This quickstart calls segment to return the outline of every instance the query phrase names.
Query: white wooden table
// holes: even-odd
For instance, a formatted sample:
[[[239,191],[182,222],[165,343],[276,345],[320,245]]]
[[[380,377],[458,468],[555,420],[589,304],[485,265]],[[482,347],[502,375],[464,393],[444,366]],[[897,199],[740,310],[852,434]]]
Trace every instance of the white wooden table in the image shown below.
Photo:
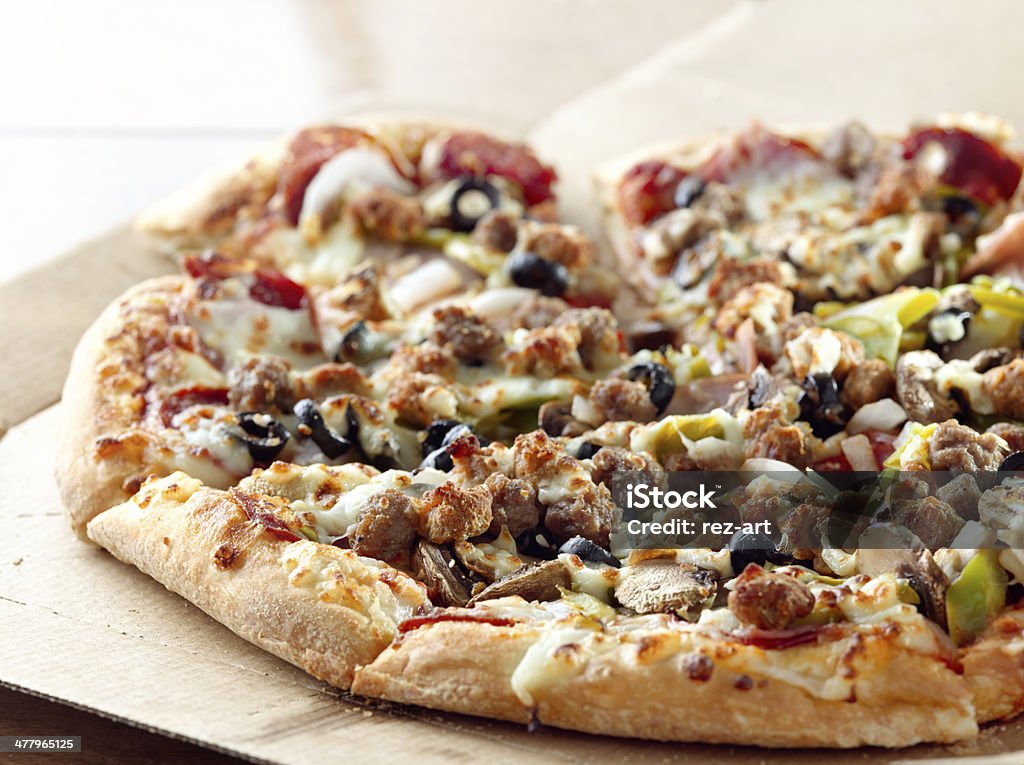
[[[522,129],[560,104],[654,53],[670,39],[706,23],[732,2],[646,0],[648,12],[659,24],[630,21],[629,5],[606,0],[518,0],[514,4],[471,0],[337,0],[178,0],[170,4],[123,0],[1,0],[0,11],[0,281],[4,281],[123,220],[212,165],[241,156],[280,131],[327,115],[366,107],[438,110]],[[540,62],[544,76],[524,78],[522,61]]]

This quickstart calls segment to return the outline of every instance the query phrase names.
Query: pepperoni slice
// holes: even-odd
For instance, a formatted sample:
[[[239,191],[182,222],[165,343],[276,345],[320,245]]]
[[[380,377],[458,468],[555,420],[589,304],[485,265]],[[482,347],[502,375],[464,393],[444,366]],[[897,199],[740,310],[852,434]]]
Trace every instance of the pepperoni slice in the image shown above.
[[[568,296],[563,296],[563,300],[569,305],[574,308],[599,307],[597,308],[611,309],[612,301],[609,296],[598,293],[588,293]]]
[[[462,613],[454,613],[437,610],[423,616],[413,617],[402,622],[398,627],[399,632],[403,634],[427,625],[445,621],[460,621],[484,623],[496,626],[511,626],[515,624],[514,619],[480,614]]]
[[[306,294],[304,287],[290,279],[279,271],[260,269],[254,273],[255,281],[249,291],[250,297],[258,302],[269,306],[285,308],[291,310],[298,310],[303,307]]]
[[[930,127],[919,130],[908,136],[903,143],[904,159],[914,159],[928,144],[937,144],[945,150],[946,162],[939,180],[988,205],[1011,198],[1019,183],[1022,173],[1022,166],[991,143],[963,129]]]
[[[812,465],[812,469],[818,472],[845,472],[852,471],[852,466],[843,453],[838,455],[821,460]]]
[[[783,136],[768,130],[759,124],[754,124],[713,153],[696,172],[706,181],[730,182],[743,173],[754,170],[784,166],[807,160],[816,160],[821,157],[816,150],[801,140]]]
[[[217,281],[242,273],[247,270],[244,264],[213,251],[209,251],[201,254],[190,254],[185,256],[182,261],[182,265],[186,272],[195,279],[211,279]]]
[[[260,501],[251,495],[237,489],[230,489],[230,496],[243,511],[249,520],[261,525],[270,535],[282,540],[291,542],[298,541],[302,538],[290,529],[285,522],[261,505]]]
[[[173,418],[178,414],[192,406],[203,405],[228,405],[228,388],[213,388],[196,386],[176,391],[161,402],[159,409],[159,416],[165,427],[171,427]]]
[[[677,189],[680,183],[688,174],[683,170],[661,161],[646,161],[636,165],[625,174],[618,189],[619,201],[623,216],[630,225],[644,225],[659,216],[676,208],[675,198]]]
[[[285,217],[293,225],[297,225],[307,187],[323,165],[342,151],[364,142],[373,142],[372,136],[360,129],[340,126],[325,126],[306,129],[297,134],[292,141],[278,177],[278,191],[281,195]]]
[[[482,177],[489,175],[497,175],[517,184],[522,190],[524,202],[529,207],[553,198],[552,184],[558,179],[554,168],[542,163],[529,148],[521,144],[509,143],[479,132],[458,132],[450,136],[441,146],[439,162],[439,172],[442,178],[449,179],[467,175]]]
[[[881,465],[892,455],[895,450],[894,445],[897,435],[880,431],[866,431],[866,435],[872,448],[877,464]]]
[[[845,632],[840,628],[831,628],[831,625],[809,625],[786,630],[775,631],[750,628],[742,632],[734,633],[734,638],[740,643],[757,647],[766,650],[782,650],[808,644],[835,640],[845,636]]]

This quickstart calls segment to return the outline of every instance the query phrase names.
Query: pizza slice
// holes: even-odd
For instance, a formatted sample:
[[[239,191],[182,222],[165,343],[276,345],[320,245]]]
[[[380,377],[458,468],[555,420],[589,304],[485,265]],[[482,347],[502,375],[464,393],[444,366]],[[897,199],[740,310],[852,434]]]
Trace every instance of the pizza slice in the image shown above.
[[[246,481],[226,491],[214,490],[181,472],[148,480],[131,499],[99,515],[88,526],[89,537],[122,560],[130,563],[194,604],[245,639],[338,687],[348,688],[356,667],[366,664],[396,637],[398,625],[430,605],[423,585],[382,562],[312,540],[310,513],[301,510],[305,498],[342,494],[368,482],[376,471],[363,466],[320,467],[289,470],[289,487],[297,499],[290,504],[278,496],[268,496]]]
[[[999,586],[1002,555],[908,551],[887,570],[864,551],[810,560],[787,542],[768,548],[737,542],[726,549],[620,550],[614,530],[620,514],[607,489],[609,456],[627,460],[657,483],[660,466],[649,455],[606,446],[588,460],[571,457],[564,443],[537,432],[519,436],[511,447],[481,444],[471,433],[459,436],[451,470],[379,471],[360,465],[302,467],[280,463],[257,471],[228,492],[209,489],[180,473],[147,481],[135,497],[90,521],[89,537],[189,599],[240,634],[329,682],[367,696],[528,723],[634,737],[776,746],[905,746],[924,741],[950,742],[974,737],[979,723],[1016,714],[1021,696],[1020,611],[993,601],[980,624],[976,613],[958,614],[965,602],[993,600],[982,588]],[[918,570],[939,565],[959,573],[948,580],[923,579]],[[930,594],[942,599],[948,619],[940,629]],[[656,432],[658,423],[633,427]]]
[[[538,289],[551,296],[568,296],[583,302],[607,302],[616,282],[612,274],[596,264],[593,250],[575,227],[556,225],[555,170],[522,144],[479,129],[435,121],[378,117],[358,117],[306,128],[271,145],[243,166],[185,189],[141,214],[136,227],[160,248],[176,256],[179,252],[216,249],[222,257],[255,259],[308,286],[331,287],[353,267],[366,259],[381,263],[404,282],[404,296],[416,300],[457,289],[466,282],[486,280],[490,286],[518,286]]]
[[[1000,120],[977,115],[946,116],[901,135],[879,134],[854,121],[833,130],[772,130],[758,124],[737,132],[656,148],[608,163],[596,173],[607,232],[625,275],[634,276],[654,310],[637,309],[636,328],[643,335],[660,326],[662,334],[702,342],[718,314],[744,289],[762,283],[794,293],[797,310],[808,310],[820,301],[860,301],[887,294],[901,286],[944,286],[982,273],[1014,269],[1013,243],[1019,239],[1021,158],[1010,145],[1012,130]],[[771,288],[762,288],[759,298],[768,304],[787,300]]]

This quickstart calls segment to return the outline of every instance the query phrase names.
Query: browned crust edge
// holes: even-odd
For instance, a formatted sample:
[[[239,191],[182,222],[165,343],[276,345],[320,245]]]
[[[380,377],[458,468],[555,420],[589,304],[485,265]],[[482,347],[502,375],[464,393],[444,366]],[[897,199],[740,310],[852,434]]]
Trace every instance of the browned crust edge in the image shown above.
[[[963,649],[961,656],[965,677],[973,693],[979,723],[1010,719],[1024,711],[1024,609],[1018,609],[1007,612],[996,618],[976,642]]]
[[[263,193],[269,198],[273,193],[280,167],[286,155],[289,144],[296,131],[272,140],[247,159],[214,170],[150,206],[137,216],[134,227],[157,249],[171,254],[181,249],[193,249],[215,246],[222,237],[231,233],[230,222],[235,211]],[[400,149],[404,137],[412,130],[423,131],[429,135],[446,130],[480,130],[505,140],[518,140],[507,132],[456,119],[444,119],[416,113],[367,113],[353,115],[309,125],[306,129],[330,125],[343,125],[361,128]]]
[[[201,487],[185,501],[167,501],[156,494],[148,503],[145,498],[149,483],[134,500],[123,503],[99,515],[87,525],[89,537],[121,560],[132,565],[191,602],[243,638],[337,687],[348,688],[356,666],[370,662],[394,637],[399,616],[388,604],[396,588],[421,594],[419,605],[429,605],[422,587],[391,567],[372,568],[351,552],[307,541],[290,542],[272,537],[248,517],[226,492]],[[382,583],[379,571],[388,571],[392,584]],[[287,555],[293,559],[292,565],[284,565]]]
[[[145,477],[152,472],[168,472],[153,452],[157,445],[154,435],[137,430],[141,416],[131,404],[133,396],[112,386],[108,379],[101,379],[101,369],[144,361],[142,347],[116,347],[111,339],[125,328],[124,314],[131,311],[132,304],[154,293],[171,293],[179,291],[187,278],[182,276],[166,276],[146,281],[132,288],[111,303],[85,333],[76,347],[61,398],[61,423],[55,467],[56,477],[65,511],[76,534],[86,541],[85,524],[99,513],[131,496],[133,487],[125,486],[128,479]],[[108,458],[99,458],[98,449],[104,438],[134,438],[136,448],[118,449]]]
[[[821,700],[783,681],[750,673],[751,686],[745,691],[736,686],[746,684],[739,674],[717,663],[709,679],[694,679],[688,667],[694,655],[675,652],[660,660],[638,661],[636,648],[620,647],[592,658],[580,673],[560,677],[535,694],[536,717],[541,723],[590,733],[665,740],[741,744],[774,747],[854,747],[866,745],[900,747],[926,741],[950,742],[972,737],[977,733],[970,693],[962,678],[938,661],[876,640],[870,646],[872,667],[858,679],[856,702]],[[511,674],[539,635],[539,630],[522,624],[509,628],[469,622],[440,622],[406,634],[368,666],[357,670],[353,691],[360,694],[450,711],[522,722],[531,718],[531,711],[513,694]]]

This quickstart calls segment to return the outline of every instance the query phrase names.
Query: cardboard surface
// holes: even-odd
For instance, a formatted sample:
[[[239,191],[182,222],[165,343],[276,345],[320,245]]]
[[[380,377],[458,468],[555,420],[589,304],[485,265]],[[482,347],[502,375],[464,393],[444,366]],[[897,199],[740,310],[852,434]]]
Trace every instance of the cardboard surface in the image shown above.
[[[774,751],[629,741],[546,730],[531,735],[518,726],[352,700],[249,644],[140,573],[75,540],[66,527],[51,477],[58,398],[70,353],[82,330],[111,298],[140,279],[170,270],[169,264],[145,253],[127,228],[119,229],[0,289],[0,325],[5,329],[0,380],[0,419],[13,427],[0,444],[0,597],[0,682],[258,761],[313,764],[344,755],[368,764],[412,757],[421,763],[496,761],[590,763],[849,763],[919,761],[1019,765],[1024,761],[1024,723],[988,728],[976,742],[954,747],[919,747],[904,751]],[[650,141],[738,126],[753,117],[786,122],[827,122],[858,116],[875,124],[896,126],[949,109],[978,109],[1001,113],[1024,127],[1024,106],[1000,77],[1020,71],[1024,55],[1013,35],[993,31],[1020,29],[1024,5],[989,2],[954,7],[948,4],[865,2],[841,6],[800,0],[724,3],[677,31],[675,41],[609,82],[591,88],[535,123],[530,138],[561,167],[567,215],[593,229],[597,217],[588,197],[591,166]],[[488,100],[477,91],[451,107],[473,113]],[[387,93],[367,98],[368,106],[396,106]],[[631,34],[624,10],[623,35]]]

